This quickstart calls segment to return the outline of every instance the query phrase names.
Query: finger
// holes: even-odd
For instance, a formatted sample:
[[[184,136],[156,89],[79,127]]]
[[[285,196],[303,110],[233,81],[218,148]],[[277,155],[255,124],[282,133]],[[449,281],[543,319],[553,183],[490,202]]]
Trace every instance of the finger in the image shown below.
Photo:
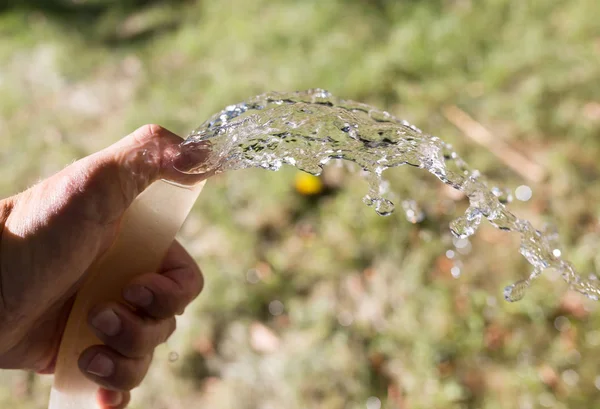
[[[184,248],[175,240],[169,250],[158,273],[141,275],[137,277],[124,289],[123,294],[124,299],[150,316],[159,319],[164,319],[183,312],[186,306],[201,293],[204,283],[203,277],[199,268],[194,260]]]
[[[86,377],[106,389],[120,391],[130,391],[140,384],[147,372],[152,359],[152,355],[148,355],[142,358],[128,358],[119,354],[107,346],[103,345],[97,345],[89,348],[84,351],[79,358],[78,363],[80,369]]]
[[[93,331],[104,344],[125,357],[134,358],[140,358],[151,353],[160,344],[164,343],[174,331],[176,327],[175,317],[159,320],[141,316],[122,304],[116,303],[109,303],[103,305],[99,305],[92,309],[88,317],[88,321]]]
[[[129,402],[131,397],[130,392],[126,391],[118,391],[100,388],[97,395],[97,402],[100,409],[123,409],[127,406]]]

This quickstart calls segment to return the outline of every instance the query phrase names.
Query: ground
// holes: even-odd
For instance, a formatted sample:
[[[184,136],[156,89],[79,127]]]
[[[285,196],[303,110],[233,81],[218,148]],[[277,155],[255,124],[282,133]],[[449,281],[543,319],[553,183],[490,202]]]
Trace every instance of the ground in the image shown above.
[[[13,194],[80,157],[106,146],[144,123],[159,123],[183,136],[223,107],[262,92],[322,87],[341,97],[358,100],[385,109],[450,142],[467,161],[496,184],[513,190],[523,184],[532,187],[533,199],[509,207],[541,228],[549,221],[560,231],[563,254],[585,275],[600,268],[599,182],[600,126],[600,2],[593,0],[518,2],[510,0],[346,0],[108,1],[10,0],[0,10],[0,197]],[[550,274],[537,282],[522,302],[509,304],[501,297],[504,286],[530,273],[514,237],[486,226],[468,243],[453,243],[447,224],[467,206],[464,199],[424,172],[406,168],[387,172],[398,203],[414,199],[424,211],[425,221],[410,223],[401,207],[390,217],[379,217],[360,200],[367,186],[358,175],[342,167],[329,167],[321,179],[323,191],[288,168],[276,173],[252,169],[211,179],[179,237],[200,263],[206,277],[206,290],[179,322],[178,332],[158,354],[147,381],[136,392],[132,408],[366,408],[594,408],[600,398],[597,356],[600,351],[599,305],[567,290],[563,282]],[[46,408],[50,378],[1,371],[0,406],[18,409]]]

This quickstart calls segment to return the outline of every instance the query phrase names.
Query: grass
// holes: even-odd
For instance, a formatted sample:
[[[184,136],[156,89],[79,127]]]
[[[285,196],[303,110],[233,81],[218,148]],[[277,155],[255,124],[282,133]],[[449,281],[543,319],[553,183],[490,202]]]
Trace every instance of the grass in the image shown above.
[[[14,2],[0,12],[0,132],[1,196],[13,194],[75,159],[115,141],[139,125],[155,121],[183,135],[224,106],[265,91],[323,87],[337,95],[379,106],[452,143],[466,160],[499,184],[513,189],[526,182],[489,151],[473,143],[444,117],[444,108],[455,104],[495,134],[543,166],[549,177],[533,187],[534,199],[510,207],[539,226],[551,220],[560,230],[564,253],[581,272],[599,271],[598,245],[600,122],[600,31],[597,24],[600,4],[594,0],[538,2],[442,0],[171,1],[113,1],[49,2]],[[353,408],[363,408],[380,398],[383,408],[594,408],[600,397],[595,359],[600,347],[598,305],[568,291],[560,280],[540,279],[521,303],[504,303],[501,288],[530,272],[519,253],[516,238],[485,226],[470,242],[471,253],[459,255],[460,278],[449,274],[456,261],[446,258],[446,250],[455,250],[447,225],[466,205],[429,175],[410,169],[392,170],[387,175],[398,198],[418,201],[428,217],[422,224],[409,224],[401,211],[382,219],[360,202],[366,186],[356,174],[330,166],[322,177],[330,193],[311,198],[294,190],[295,171],[288,169],[275,173],[251,170],[217,177],[209,182],[180,237],[202,266],[207,281],[206,290],[181,321],[177,335],[157,352],[155,367],[135,396],[133,408]],[[45,408],[49,379],[3,371],[0,407]],[[283,314],[271,313],[275,300],[283,303]],[[172,349],[181,355],[177,363],[167,360]]]

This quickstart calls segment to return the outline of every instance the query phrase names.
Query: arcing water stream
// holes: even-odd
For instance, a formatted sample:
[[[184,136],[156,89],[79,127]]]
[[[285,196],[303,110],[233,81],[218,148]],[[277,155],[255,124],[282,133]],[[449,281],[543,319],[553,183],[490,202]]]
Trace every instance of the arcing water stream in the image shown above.
[[[484,217],[497,229],[518,233],[521,239],[520,252],[534,268],[528,278],[506,287],[504,294],[507,301],[516,301],[522,298],[533,280],[549,269],[557,270],[572,288],[597,301],[600,297],[600,282],[583,278],[576,273],[572,265],[557,255],[555,235],[543,233],[535,229],[529,221],[518,218],[505,207],[507,200],[498,188],[490,188],[477,171],[472,171],[450,146],[439,138],[425,134],[412,125],[389,114],[364,104],[338,99],[326,91],[316,89],[297,93],[268,93],[229,107],[214,116],[194,131],[182,145],[179,170],[189,173],[212,171],[220,172],[255,167],[276,170],[286,163],[316,176],[330,159],[342,159],[354,162],[365,171],[370,187],[364,201],[381,215],[388,215],[394,210],[394,203],[383,197],[382,174],[386,169],[407,164],[430,172],[443,182],[462,192],[468,197],[470,205],[464,214],[453,221],[449,227],[455,236],[465,238],[475,233]],[[193,159],[201,149],[205,155],[207,149],[209,159],[200,165]]]

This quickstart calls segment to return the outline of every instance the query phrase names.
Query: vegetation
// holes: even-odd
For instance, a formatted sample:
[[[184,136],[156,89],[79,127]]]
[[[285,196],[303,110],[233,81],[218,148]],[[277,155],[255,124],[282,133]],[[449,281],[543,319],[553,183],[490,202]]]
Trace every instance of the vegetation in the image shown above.
[[[495,183],[513,189],[526,183],[534,189],[532,201],[512,203],[511,208],[540,227],[552,221],[561,233],[562,251],[581,272],[599,271],[600,128],[600,2],[593,0],[514,1],[510,0],[230,0],[226,1],[10,0],[0,10],[0,195],[9,196],[78,158],[107,145],[144,123],[156,122],[184,135],[222,107],[262,92],[322,87],[339,96],[379,106],[452,143],[460,154]],[[408,222],[400,205],[391,217],[381,218],[360,202],[367,185],[356,174],[342,167],[329,167],[318,184],[301,179],[292,168],[273,173],[253,169],[211,179],[180,236],[202,267],[207,280],[204,293],[180,321],[178,333],[159,352],[147,381],[136,392],[132,408],[321,408],[325,409],[508,408],[594,408],[600,399],[597,357],[600,351],[599,305],[572,292],[552,273],[538,281],[523,301],[511,305],[503,300],[502,287],[530,273],[514,237],[485,226],[469,243],[454,246],[447,223],[466,206],[466,201],[425,173],[414,169],[390,170],[387,175],[398,201],[415,199],[427,217],[418,225]],[[45,408],[50,378],[0,371],[0,406],[21,409]],[[543,182],[509,168],[518,152],[544,171]],[[474,124],[486,127],[497,142],[483,146],[474,142]],[[180,354],[176,363],[169,360],[171,350]],[[499,140],[510,148],[497,150]]]

